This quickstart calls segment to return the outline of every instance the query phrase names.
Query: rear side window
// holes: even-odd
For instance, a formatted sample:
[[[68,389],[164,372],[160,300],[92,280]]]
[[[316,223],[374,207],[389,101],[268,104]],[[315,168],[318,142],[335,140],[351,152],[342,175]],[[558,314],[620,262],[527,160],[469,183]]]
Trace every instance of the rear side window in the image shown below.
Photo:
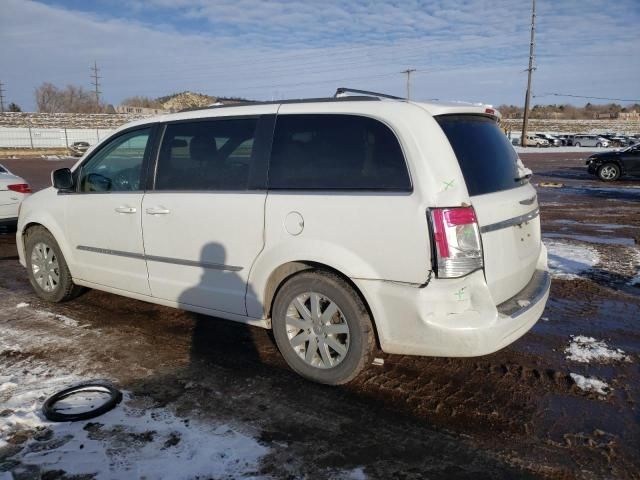
[[[468,115],[444,115],[435,117],[448,139],[455,153],[462,171],[468,191],[471,196],[484,194],[511,189],[526,183],[526,180],[518,180],[517,155],[507,138],[493,119],[484,116]]]
[[[155,190],[189,190],[193,191],[222,190],[246,190],[248,186],[253,155],[253,146],[258,118],[235,118],[168,124],[165,130],[157,164]]]
[[[376,190],[406,191],[412,188],[405,160],[399,143],[394,133],[385,124],[370,118],[352,115],[282,115],[277,117],[269,171],[269,188],[277,189]]]

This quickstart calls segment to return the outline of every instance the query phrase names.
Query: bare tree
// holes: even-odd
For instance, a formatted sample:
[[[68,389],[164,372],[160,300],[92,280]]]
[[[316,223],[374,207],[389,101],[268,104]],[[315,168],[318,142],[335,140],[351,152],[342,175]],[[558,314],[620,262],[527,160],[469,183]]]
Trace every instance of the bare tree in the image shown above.
[[[59,113],[63,112],[72,113],[96,113],[96,111],[102,111],[102,105],[97,109],[92,93],[79,86],[69,85],[65,88],[61,89],[48,82],[46,82],[36,89],[35,94],[37,107],[39,112],[52,113]]]

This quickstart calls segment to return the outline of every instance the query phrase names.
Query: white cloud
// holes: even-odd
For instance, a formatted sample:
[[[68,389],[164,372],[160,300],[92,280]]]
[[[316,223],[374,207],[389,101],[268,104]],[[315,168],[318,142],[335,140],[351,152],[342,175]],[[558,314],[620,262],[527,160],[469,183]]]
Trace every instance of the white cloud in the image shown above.
[[[6,67],[1,75],[9,100],[33,109],[33,89],[45,80],[58,84],[74,83],[90,87],[89,68],[95,58],[101,68],[103,92],[107,101],[117,104],[123,97],[136,94],[157,96],[187,89],[218,95],[238,95],[253,98],[316,96],[331,94],[335,87],[344,85],[403,94],[404,78],[399,72],[410,66],[419,69],[413,84],[414,97],[484,101],[495,104],[506,102],[520,103],[523,96],[528,48],[528,5],[503,0],[437,1],[380,2],[328,0],[324,2],[236,0],[157,0],[111,3],[109,13],[75,11],[25,0],[4,0],[0,20],[0,62]],[[635,99],[640,68],[640,60],[634,54],[639,39],[637,30],[627,26],[640,18],[635,0],[603,6],[594,0],[572,1],[557,5],[541,4],[538,19],[538,69],[534,77],[534,93],[561,92]]]

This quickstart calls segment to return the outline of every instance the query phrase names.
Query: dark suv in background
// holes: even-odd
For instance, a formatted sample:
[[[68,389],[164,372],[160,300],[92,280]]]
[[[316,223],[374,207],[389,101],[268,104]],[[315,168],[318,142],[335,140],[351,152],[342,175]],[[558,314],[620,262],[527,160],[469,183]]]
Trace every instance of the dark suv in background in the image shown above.
[[[596,175],[603,181],[613,181],[626,174],[633,175],[640,175],[640,143],[621,150],[596,153],[587,158],[586,162],[589,173]]]

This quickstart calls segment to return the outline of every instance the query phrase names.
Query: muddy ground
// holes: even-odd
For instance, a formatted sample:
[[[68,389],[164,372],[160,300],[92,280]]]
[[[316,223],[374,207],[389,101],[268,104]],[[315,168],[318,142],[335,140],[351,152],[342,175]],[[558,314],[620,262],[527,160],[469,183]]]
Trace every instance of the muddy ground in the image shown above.
[[[576,275],[554,279],[550,300],[541,320],[527,335],[502,351],[480,358],[460,359],[378,355],[385,359],[384,366],[373,366],[348,387],[332,388],[308,383],[287,369],[267,331],[93,291],[60,306],[45,304],[34,295],[17,260],[14,235],[0,235],[0,319],[23,347],[0,351],[0,369],[45,365],[53,371],[69,369],[84,378],[107,377],[152,407],[166,407],[181,418],[228,424],[256,438],[269,452],[261,458],[252,476],[283,478],[421,478],[640,478],[640,285],[634,282],[640,267],[640,179],[630,179],[605,185],[586,174],[582,155],[550,152],[520,155],[535,174],[532,182],[561,182],[563,187],[538,187],[544,239],[597,253],[597,263]],[[571,335],[590,336],[626,353],[627,361],[593,361],[585,364],[566,358]],[[48,469],[29,467],[27,459],[13,457],[36,436],[32,430],[10,438],[11,449],[0,450],[0,472],[11,471],[18,478],[38,478]],[[5,165],[38,188],[48,185],[48,171],[74,162],[37,160],[2,160]],[[580,389],[570,373],[599,378],[609,385],[606,395]],[[75,322],[53,322],[43,311],[70,318]],[[64,478],[65,472],[49,468],[50,478]],[[30,308],[15,308],[19,303],[28,303]],[[157,455],[172,455],[165,449]],[[0,416],[3,398],[0,391]]]

